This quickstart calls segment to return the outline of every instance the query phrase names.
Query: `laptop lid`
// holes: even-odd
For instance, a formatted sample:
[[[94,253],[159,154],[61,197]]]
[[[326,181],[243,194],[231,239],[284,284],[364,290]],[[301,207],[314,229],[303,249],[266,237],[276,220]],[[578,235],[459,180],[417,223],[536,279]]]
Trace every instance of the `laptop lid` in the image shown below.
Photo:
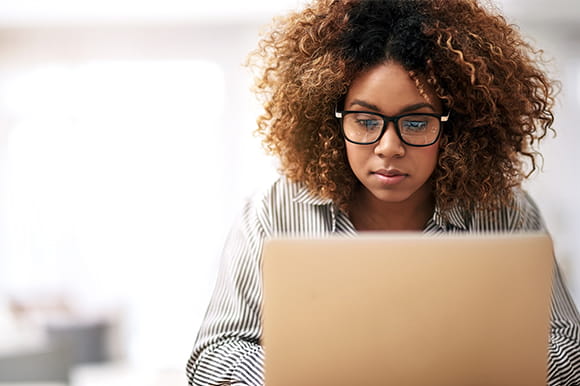
[[[363,234],[356,238],[294,239],[273,239],[265,242],[263,252],[263,343],[265,350],[265,383],[269,386],[298,385],[342,385],[453,386],[546,385],[553,251],[551,240],[547,234],[427,236],[418,234]]]

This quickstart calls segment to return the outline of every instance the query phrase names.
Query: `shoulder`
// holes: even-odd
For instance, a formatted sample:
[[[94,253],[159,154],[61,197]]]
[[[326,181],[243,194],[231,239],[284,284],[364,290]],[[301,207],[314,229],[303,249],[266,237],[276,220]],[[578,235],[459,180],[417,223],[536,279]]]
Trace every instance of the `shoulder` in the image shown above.
[[[531,231],[540,231],[544,230],[544,225],[542,217],[537,205],[528,193],[524,190],[518,188],[513,190],[512,197],[508,203],[492,210],[476,210],[471,214],[468,228],[473,231],[496,232]]]
[[[304,190],[304,186],[302,184],[290,180],[284,176],[281,176],[254,197],[259,200],[263,205],[278,206],[287,206],[295,204]]]
[[[269,186],[253,195],[247,202],[245,208],[245,213],[251,216],[262,225],[267,235],[283,233],[293,233],[308,234],[317,230],[324,232],[329,226],[332,215],[332,201],[312,195],[304,185],[290,180],[282,176]]]
[[[271,182],[257,190],[245,200],[245,208],[248,209],[260,212],[269,212],[278,208],[283,208],[293,205],[302,188],[301,184],[288,180],[285,176],[280,176],[275,181]]]

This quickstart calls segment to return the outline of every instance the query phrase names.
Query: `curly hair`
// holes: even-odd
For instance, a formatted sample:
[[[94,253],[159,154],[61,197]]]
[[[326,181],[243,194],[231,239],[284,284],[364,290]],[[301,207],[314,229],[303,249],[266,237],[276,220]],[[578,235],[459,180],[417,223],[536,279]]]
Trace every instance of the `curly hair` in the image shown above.
[[[542,52],[536,50],[522,38],[516,27],[510,24],[491,7],[484,7],[475,0],[315,0],[312,4],[299,11],[275,20],[248,62],[259,70],[255,86],[256,93],[263,98],[264,113],[258,118],[258,130],[268,151],[278,156],[282,172],[291,180],[303,183],[313,194],[330,199],[347,212],[359,183],[349,166],[339,123],[333,116],[334,108],[344,97],[357,74],[387,60],[399,62],[415,81],[420,91],[429,86],[452,113],[441,137],[438,163],[431,179],[437,205],[444,210],[456,205],[473,208],[490,208],[510,201],[515,187],[536,170],[540,154],[535,148],[552,128],[555,86],[543,69]]]

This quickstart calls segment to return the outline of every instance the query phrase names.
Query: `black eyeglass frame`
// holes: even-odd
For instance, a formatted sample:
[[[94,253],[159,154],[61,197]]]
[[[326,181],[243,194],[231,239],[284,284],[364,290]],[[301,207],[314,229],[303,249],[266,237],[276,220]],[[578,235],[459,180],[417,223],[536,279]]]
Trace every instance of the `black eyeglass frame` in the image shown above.
[[[376,112],[368,111],[350,110],[338,111],[335,107],[335,117],[339,120],[341,120],[340,126],[343,137],[349,142],[360,145],[368,145],[376,143],[380,141],[387,129],[389,122],[393,122],[396,133],[400,140],[406,145],[416,147],[425,147],[433,145],[440,138],[442,131],[441,123],[447,122],[451,113],[449,112],[445,115],[430,113],[407,113],[395,116],[387,116]],[[398,124],[398,120],[407,116],[431,116],[439,119],[440,123],[439,131],[437,136],[431,143],[418,145],[409,143],[403,139]],[[347,114],[355,113],[372,114],[381,117],[383,120],[383,126],[380,134],[376,140],[371,142],[359,142],[349,139],[346,134],[344,128],[343,119]]]

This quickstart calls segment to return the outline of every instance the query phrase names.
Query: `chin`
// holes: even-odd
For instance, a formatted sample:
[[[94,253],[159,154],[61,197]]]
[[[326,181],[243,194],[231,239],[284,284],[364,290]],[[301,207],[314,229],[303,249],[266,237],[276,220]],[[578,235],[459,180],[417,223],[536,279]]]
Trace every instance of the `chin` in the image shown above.
[[[407,192],[409,191],[404,192],[390,191],[371,191],[372,196],[376,199],[382,202],[389,203],[399,203],[407,201],[413,194],[413,192]]]

